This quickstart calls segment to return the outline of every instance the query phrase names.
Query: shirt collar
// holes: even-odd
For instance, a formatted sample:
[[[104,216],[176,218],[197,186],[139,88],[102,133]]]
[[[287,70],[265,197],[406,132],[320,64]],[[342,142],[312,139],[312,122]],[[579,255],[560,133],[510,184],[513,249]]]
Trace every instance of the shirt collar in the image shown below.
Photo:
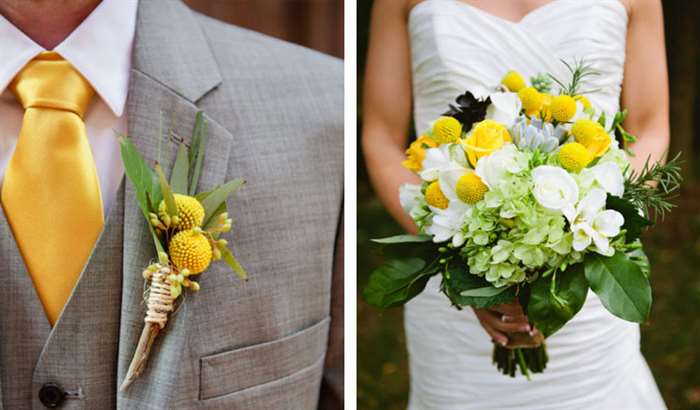
[[[131,53],[135,29],[138,0],[103,0],[83,22],[62,42],[54,50],[73,65],[87,80],[116,116],[120,117],[123,113],[127,97],[131,62]],[[19,71],[34,57],[44,49],[23,33],[0,14],[0,48],[4,62],[0,64],[0,92],[1,94]]]

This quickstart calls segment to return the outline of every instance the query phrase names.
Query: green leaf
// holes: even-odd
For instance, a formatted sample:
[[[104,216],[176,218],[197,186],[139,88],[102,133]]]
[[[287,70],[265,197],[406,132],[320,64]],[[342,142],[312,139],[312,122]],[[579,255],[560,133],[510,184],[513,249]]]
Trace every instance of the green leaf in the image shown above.
[[[175,163],[171,174],[170,185],[174,193],[183,194],[188,195],[188,176],[189,172],[188,153],[187,146],[182,142],[179,147]]]
[[[648,278],[642,272],[638,264],[632,261],[623,253],[617,252],[611,258],[596,254],[591,254],[585,258],[585,274],[592,290],[598,295],[606,309],[616,316],[629,321],[641,323],[647,319],[650,312],[652,300],[651,289]]]
[[[569,266],[565,271],[556,273],[546,278],[541,277],[531,284],[527,313],[529,318],[536,327],[547,337],[556,332],[575,316],[582,307],[585,301],[588,289],[588,284],[585,276],[583,262]]]
[[[494,305],[512,302],[516,297],[516,287],[514,286],[500,288],[499,292],[492,295],[479,296],[477,291],[477,295],[470,295],[469,292],[490,287],[496,289],[492,284],[482,277],[469,273],[465,262],[461,260],[451,262],[446,273],[443,277],[443,291],[454,305],[459,307],[466,306],[472,306],[476,308],[486,308]]]
[[[247,280],[247,273],[240,263],[237,260],[229,249],[222,245],[219,249],[222,255],[222,259],[224,260],[239,277],[242,280]]]
[[[606,202],[606,208],[620,212],[624,218],[624,222],[622,229],[626,230],[625,239],[626,243],[631,243],[638,239],[643,229],[654,224],[653,222],[639,215],[638,211],[632,203],[622,198],[608,194]]]
[[[493,286],[484,287],[466,290],[461,292],[461,296],[474,297],[492,297],[500,294],[508,289],[507,287],[502,287],[498,288]]]
[[[628,259],[637,264],[644,275],[644,276],[649,277],[651,272],[649,259],[638,241],[639,245],[637,248],[626,252]]]
[[[419,243],[431,241],[431,235],[397,235],[389,237],[376,239],[371,239],[372,242],[383,244],[413,243]]]
[[[155,209],[150,208],[147,197],[147,194],[156,205],[161,201],[161,192],[158,179],[141,155],[133,143],[126,136],[120,136],[118,140],[120,144],[120,151],[122,160],[126,174],[134,186],[139,204],[148,220],[148,213]]]
[[[392,259],[373,271],[365,288],[363,294],[368,303],[380,308],[385,308],[404,304],[421,292],[425,287],[430,277],[437,273],[438,265],[434,262],[427,265],[423,259],[412,257],[401,259]]]
[[[206,145],[208,137],[208,125],[203,116],[203,114],[200,110],[196,115],[189,158],[190,162],[189,170],[191,171],[192,175],[189,188],[189,195],[195,195],[201,172],[206,149]]]
[[[219,186],[203,199],[201,203],[205,210],[205,216],[203,225],[206,226],[216,211],[220,207],[222,203],[225,203],[226,199],[231,195],[241,186],[246,182],[242,178],[237,178]]]
[[[177,209],[175,201],[170,185],[169,185],[160,165],[156,163],[155,170],[157,175],[158,175],[160,183],[160,187],[166,207],[167,213],[171,216],[177,216]]]

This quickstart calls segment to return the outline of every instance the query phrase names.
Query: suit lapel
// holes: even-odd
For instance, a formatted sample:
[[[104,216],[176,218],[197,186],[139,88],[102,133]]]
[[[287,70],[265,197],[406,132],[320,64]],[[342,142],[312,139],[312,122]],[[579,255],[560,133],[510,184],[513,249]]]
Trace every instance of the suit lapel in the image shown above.
[[[218,70],[202,33],[192,36],[192,30],[181,30],[183,26],[198,28],[190,11],[178,2],[145,2],[140,2],[127,107],[129,136],[149,164],[160,163],[166,175],[170,174],[180,142],[190,143],[195,117],[198,111],[196,101],[222,82]],[[122,300],[118,363],[118,380],[123,380],[144,324],[145,306],[143,302],[143,285],[142,270],[157,256],[144,218],[137,205],[133,185],[127,180],[125,191]],[[153,348],[146,372],[125,392],[119,393],[118,400],[124,403],[133,399],[163,401],[185,382],[194,387],[194,374],[179,375],[171,369],[186,356],[186,327],[187,305],[169,320],[169,322]],[[199,190],[208,190],[224,182],[232,136],[222,127],[204,113],[209,126],[209,138],[199,185]],[[158,378],[157,383],[148,380],[151,374]],[[161,125],[164,132],[159,136]]]

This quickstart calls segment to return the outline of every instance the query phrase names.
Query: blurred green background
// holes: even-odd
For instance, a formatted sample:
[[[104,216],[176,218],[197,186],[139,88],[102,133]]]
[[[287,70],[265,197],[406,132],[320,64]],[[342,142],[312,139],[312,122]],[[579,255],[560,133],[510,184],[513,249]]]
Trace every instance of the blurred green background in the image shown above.
[[[697,26],[700,21],[698,1],[664,0],[664,7],[671,100],[672,152],[683,151],[685,184],[676,202],[678,206],[672,214],[645,235],[644,242],[653,267],[654,306],[650,322],[642,327],[642,348],[668,407],[672,409],[700,409],[700,213],[700,143],[696,129],[700,124],[700,72],[698,68],[700,35]],[[373,194],[360,151],[358,169],[358,297],[358,356],[357,391],[358,409],[402,409],[406,407],[409,387],[402,310],[398,308],[380,311],[366,304],[359,293],[365,285],[370,271],[382,261],[375,247],[369,244],[368,239],[397,234],[401,230],[391,219]],[[371,0],[358,0],[358,85],[362,84],[366,51]],[[358,108],[358,130],[361,130],[362,110],[361,104]]]

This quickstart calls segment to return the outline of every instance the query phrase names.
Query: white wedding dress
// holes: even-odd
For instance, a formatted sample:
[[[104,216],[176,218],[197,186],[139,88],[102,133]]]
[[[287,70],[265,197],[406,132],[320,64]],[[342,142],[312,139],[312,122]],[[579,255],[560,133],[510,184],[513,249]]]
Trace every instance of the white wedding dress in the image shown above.
[[[420,410],[480,409],[664,409],[665,405],[640,350],[640,326],[611,316],[592,292],[576,318],[547,340],[549,363],[544,373],[535,375],[529,383],[523,376],[512,378],[500,374],[491,362],[492,344],[470,307],[458,312],[439,291],[440,277],[433,277],[425,291],[405,306],[405,325],[410,365],[411,387],[409,408]],[[425,0],[411,10],[409,24],[412,60],[415,126],[418,131],[428,129],[429,123],[446,110],[455,97],[467,90],[481,94],[498,83],[507,70],[514,69],[527,77],[547,71],[568,82],[570,76],[561,61],[585,60],[601,74],[590,79],[585,88],[598,90],[586,95],[596,108],[611,112],[618,110],[624,62],[627,21],[626,7],[618,0],[555,0],[529,13],[519,22],[511,22],[457,0]]]

